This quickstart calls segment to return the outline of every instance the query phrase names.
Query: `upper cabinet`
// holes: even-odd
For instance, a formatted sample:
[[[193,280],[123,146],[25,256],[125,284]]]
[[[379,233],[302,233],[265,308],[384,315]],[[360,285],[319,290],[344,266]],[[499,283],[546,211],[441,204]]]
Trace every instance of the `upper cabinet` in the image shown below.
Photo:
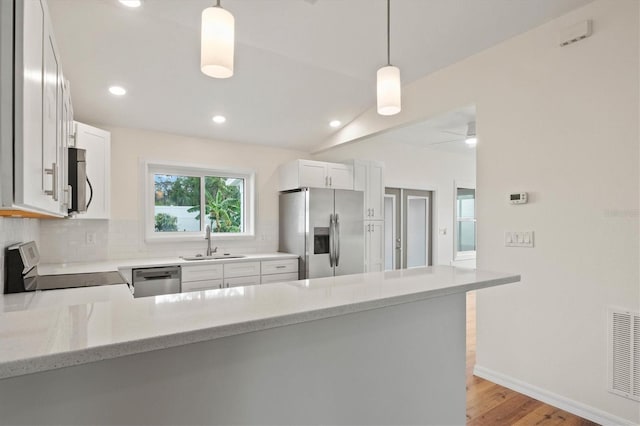
[[[361,160],[353,160],[354,180],[354,189],[364,191],[365,195],[365,200],[363,216],[365,220],[384,220],[384,166],[381,162]]]
[[[280,167],[280,182],[279,189],[282,191],[306,187],[337,189],[354,189],[353,168],[350,164],[332,163],[299,159],[286,164]]]
[[[68,85],[64,78],[46,3],[44,0],[17,0],[0,2],[0,12],[2,28],[0,32],[0,64],[1,76],[0,95],[1,99],[0,120],[3,130],[0,134],[0,167],[2,171],[1,196],[3,213],[20,215],[20,211],[49,216],[66,216],[67,207],[66,166],[66,148],[69,136],[69,125],[72,115]]]
[[[87,204],[87,211],[76,216],[77,218],[92,219],[109,219],[110,215],[110,167],[111,149],[110,132],[90,126],[79,122],[75,122],[75,142],[74,147],[86,150],[86,184]]]

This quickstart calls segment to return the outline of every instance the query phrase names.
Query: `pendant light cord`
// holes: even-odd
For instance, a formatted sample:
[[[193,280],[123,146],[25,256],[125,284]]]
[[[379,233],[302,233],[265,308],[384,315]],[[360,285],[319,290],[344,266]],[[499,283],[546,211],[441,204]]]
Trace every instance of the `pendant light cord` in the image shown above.
[[[390,0],[387,0],[387,65],[391,66],[390,59]]]

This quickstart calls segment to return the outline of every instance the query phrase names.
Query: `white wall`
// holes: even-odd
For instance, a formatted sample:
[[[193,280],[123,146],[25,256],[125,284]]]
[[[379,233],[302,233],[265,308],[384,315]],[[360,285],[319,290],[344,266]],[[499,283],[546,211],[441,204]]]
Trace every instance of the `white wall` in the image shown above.
[[[16,243],[31,241],[39,242],[39,219],[8,218],[0,217],[0,293],[4,292],[5,268],[4,264],[6,247],[10,246]]]
[[[364,140],[340,146],[317,154],[314,158],[329,161],[343,161],[353,159],[376,160],[385,163],[385,186],[413,189],[435,190],[435,203],[433,223],[434,256],[433,263],[449,265],[453,258],[454,181],[475,184],[475,156],[465,155],[425,148],[420,149],[408,144],[394,143],[391,135],[389,139],[370,141]],[[440,235],[438,230],[446,227],[446,235]]]
[[[522,273],[522,283],[478,292],[477,366],[517,382],[549,399],[555,395],[570,408],[614,424],[625,420],[640,424],[640,404],[606,392],[606,355],[607,351],[606,308],[615,305],[638,311],[640,307],[639,112],[639,2],[635,0],[599,0],[524,34],[410,84],[403,89],[403,113],[390,118],[379,118],[372,108],[323,145],[322,149],[400,124],[414,122],[460,106],[476,104],[479,142],[477,157],[478,228],[478,268]],[[558,32],[584,19],[593,19],[594,36],[564,48],[558,47]],[[534,230],[536,248],[504,248],[504,231]],[[528,191],[532,198],[528,205],[510,206],[506,197],[510,191]]]
[[[204,251],[205,241],[170,243],[145,243],[142,235],[140,206],[141,190],[139,159],[159,160],[208,165],[214,168],[234,168],[253,169],[256,173],[256,238],[231,241],[214,238],[213,245],[219,247],[219,251],[264,252],[275,252],[278,247],[278,215],[277,168],[281,163],[306,155],[301,152],[257,145],[224,142],[149,131],[119,128],[107,128],[111,133],[111,220],[54,220],[41,222],[41,250],[44,262],[76,262],[136,257],[190,255]],[[86,244],[86,232],[96,233],[96,244]]]

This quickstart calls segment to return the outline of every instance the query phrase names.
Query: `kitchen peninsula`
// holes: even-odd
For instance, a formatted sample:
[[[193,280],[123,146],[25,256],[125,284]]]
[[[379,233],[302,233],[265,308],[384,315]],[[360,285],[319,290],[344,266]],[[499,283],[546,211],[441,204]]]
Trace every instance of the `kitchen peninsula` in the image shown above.
[[[305,280],[276,284],[203,291],[126,300],[119,298],[110,301],[0,314],[0,408],[3,424],[459,424],[465,421],[465,292],[519,281],[520,276],[440,266],[433,267]]]

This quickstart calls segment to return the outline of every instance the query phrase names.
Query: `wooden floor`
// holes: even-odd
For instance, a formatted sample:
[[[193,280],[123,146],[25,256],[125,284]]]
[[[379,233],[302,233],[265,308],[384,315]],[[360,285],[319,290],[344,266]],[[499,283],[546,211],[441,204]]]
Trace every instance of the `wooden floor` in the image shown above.
[[[576,425],[593,426],[597,424],[574,415],[483,379],[473,376],[473,367],[475,363],[476,343],[476,325],[475,292],[469,292],[467,298],[467,426],[490,426],[513,425],[524,426],[535,425],[548,426],[555,425],[572,426]]]

